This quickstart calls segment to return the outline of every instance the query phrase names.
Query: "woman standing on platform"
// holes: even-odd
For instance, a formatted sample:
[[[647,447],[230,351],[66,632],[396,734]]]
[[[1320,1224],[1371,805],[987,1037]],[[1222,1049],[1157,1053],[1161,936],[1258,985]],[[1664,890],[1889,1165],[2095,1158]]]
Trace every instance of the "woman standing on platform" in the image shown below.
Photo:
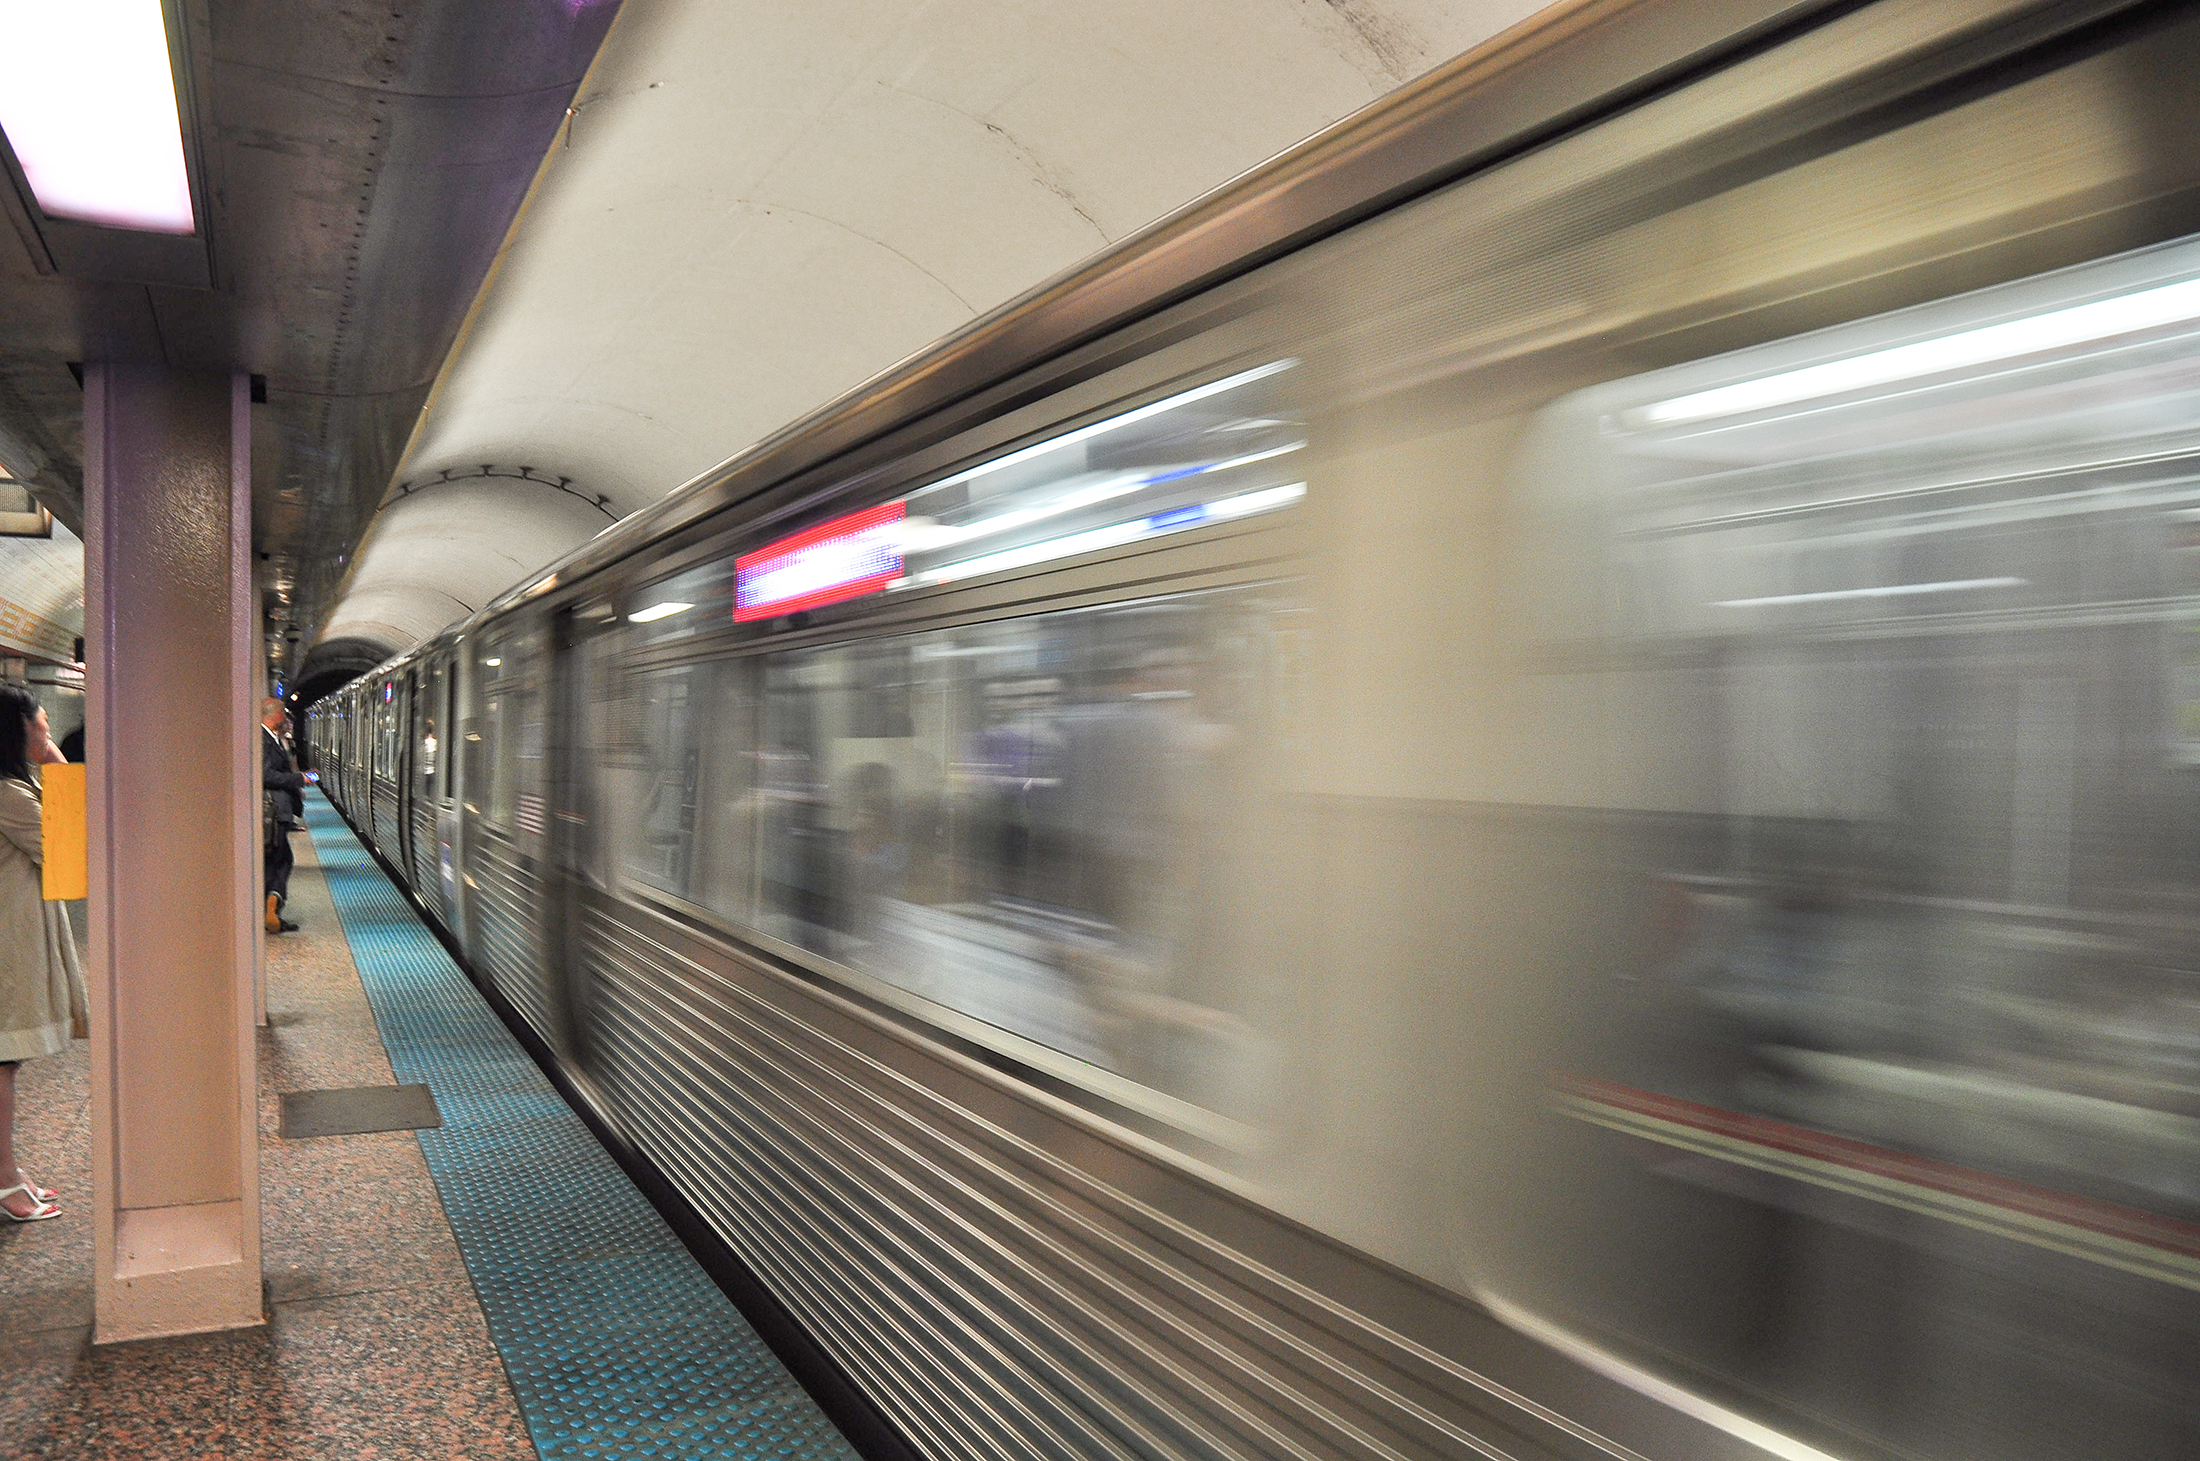
[[[64,1051],[83,1010],[82,979],[74,938],[62,905],[43,900],[42,811],[34,764],[60,759],[50,743],[45,713],[26,689],[0,684],[0,1213],[17,1222],[39,1221],[59,1215],[55,1193],[32,1182],[16,1165],[13,1137],[16,1073],[20,1061]]]

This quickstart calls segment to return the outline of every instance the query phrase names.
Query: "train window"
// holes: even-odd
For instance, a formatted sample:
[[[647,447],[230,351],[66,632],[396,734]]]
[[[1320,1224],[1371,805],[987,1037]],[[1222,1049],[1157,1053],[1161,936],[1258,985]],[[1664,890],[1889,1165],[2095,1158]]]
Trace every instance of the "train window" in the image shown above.
[[[396,681],[384,685],[376,708],[375,775],[385,779],[394,779],[399,763],[401,736]]]
[[[621,665],[641,628],[625,626],[588,647],[592,802],[606,874],[707,910],[783,943],[1210,1110],[1245,1117],[1261,1097],[1272,1041],[1264,1034],[1259,854],[1274,800],[1276,711],[1296,603],[1283,589],[1230,589],[740,658],[659,667]]]
[[[439,665],[417,682],[415,705],[416,741],[414,771],[416,796],[432,798],[438,794],[444,758],[447,754],[447,729],[443,723],[443,709],[445,670]]]
[[[599,877],[607,874],[709,909],[737,922],[749,921],[753,902],[754,753],[748,732],[747,663],[718,661],[657,668],[633,668],[620,663],[637,634],[625,629],[591,642],[584,653],[589,694],[591,817],[598,829]]]
[[[1179,597],[767,656],[761,671],[762,720],[753,819],[713,825],[718,835],[757,838],[757,929],[958,1011],[1210,1109],[1241,1114],[1254,1097],[1266,1059],[1248,984],[1254,977],[1243,883],[1267,798],[1279,595],[1250,590]]]
[[[480,759],[468,763],[482,774],[468,773],[468,786],[479,787],[486,793],[474,806],[490,824],[508,829],[514,825],[517,812],[520,776],[520,737],[528,698],[520,677],[520,647],[516,636],[508,633],[485,643],[476,670],[483,700],[479,742],[469,742]]]
[[[613,812],[629,823],[626,835],[618,839],[623,851],[623,872],[636,880],[683,897],[689,896],[696,821],[701,794],[702,722],[708,715],[707,683],[711,667],[689,666],[636,677],[626,709],[627,736],[609,752],[627,751],[634,774],[624,794],[608,800]]]
[[[1568,984],[1579,1004],[1542,1056],[1557,1076],[1525,1271],[1550,1307],[1819,1410],[1841,1414],[1851,1376],[1873,1376],[1886,1424],[1922,1450],[1964,1455],[1983,1442],[1967,1399],[1872,1371],[1895,1346],[1945,1356],[1951,1334],[2011,1394],[2061,1383],[2033,1370],[2047,1310],[2081,1292],[2099,1309],[2045,1321],[2060,1336],[2121,1355],[2130,1435],[2165,1435],[2182,1371],[2149,1358],[2190,1348],[2195,1222],[2195,923],[2194,521],[2200,241],[2185,241],[1584,390],[1539,413],[1516,489],[1536,530],[1518,579],[1541,627],[1576,641],[1563,663],[1600,665],[1598,712],[1645,808],[1630,834],[1637,884],[1606,886],[1610,909],[1640,921],[1603,981]],[[2039,1455],[2045,1423],[1996,1453]],[[1782,1370],[1751,1350],[1773,1348],[1813,1362]]]

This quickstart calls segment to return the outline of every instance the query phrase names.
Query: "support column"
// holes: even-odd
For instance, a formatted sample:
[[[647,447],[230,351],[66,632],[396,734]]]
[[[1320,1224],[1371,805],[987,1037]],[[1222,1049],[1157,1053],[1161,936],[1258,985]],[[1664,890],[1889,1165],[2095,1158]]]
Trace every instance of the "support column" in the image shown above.
[[[262,1322],[254,1024],[259,778],[254,734],[258,681],[251,585],[248,377],[134,366],[88,365],[85,376],[87,728],[95,1237],[95,1343],[249,1326]]]

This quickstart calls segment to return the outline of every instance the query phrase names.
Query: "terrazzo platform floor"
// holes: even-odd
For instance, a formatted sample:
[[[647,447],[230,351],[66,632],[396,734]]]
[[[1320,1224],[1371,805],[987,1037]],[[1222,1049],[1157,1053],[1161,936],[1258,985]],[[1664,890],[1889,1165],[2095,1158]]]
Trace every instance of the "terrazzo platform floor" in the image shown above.
[[[91,1348],[91,1241],[87,1045],[21,1068],[17,1145],[23,1168],[64,1194],[65,1216],[39,1225],[0,1224],[0,1456],[159,1461],[206,1458],[342,1457],[375,1460],[536,1457],[419,1146],[409,1131],[286,1142],[278,1135],[279,1092],[391,1083],[394,1076],[308,837],[296,836],[290,912],[302,931],[269,942],[269,1023],[260,1040],[263,1243],[271,1322],[254,1330]]]

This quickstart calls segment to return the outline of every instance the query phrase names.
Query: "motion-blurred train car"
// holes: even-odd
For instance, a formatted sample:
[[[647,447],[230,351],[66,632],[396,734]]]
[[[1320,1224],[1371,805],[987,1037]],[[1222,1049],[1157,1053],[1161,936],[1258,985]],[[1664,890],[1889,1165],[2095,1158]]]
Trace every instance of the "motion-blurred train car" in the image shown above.
[[[923,1456],[948,1457],[2188,1457],[2200,1453],[2200,104],[2200,20],[2186,6],[1972,0],[1792,5],[1571,5],[1472,54],[740,456],[312,710],[327,788],[598,1116],[689,1200]]]

